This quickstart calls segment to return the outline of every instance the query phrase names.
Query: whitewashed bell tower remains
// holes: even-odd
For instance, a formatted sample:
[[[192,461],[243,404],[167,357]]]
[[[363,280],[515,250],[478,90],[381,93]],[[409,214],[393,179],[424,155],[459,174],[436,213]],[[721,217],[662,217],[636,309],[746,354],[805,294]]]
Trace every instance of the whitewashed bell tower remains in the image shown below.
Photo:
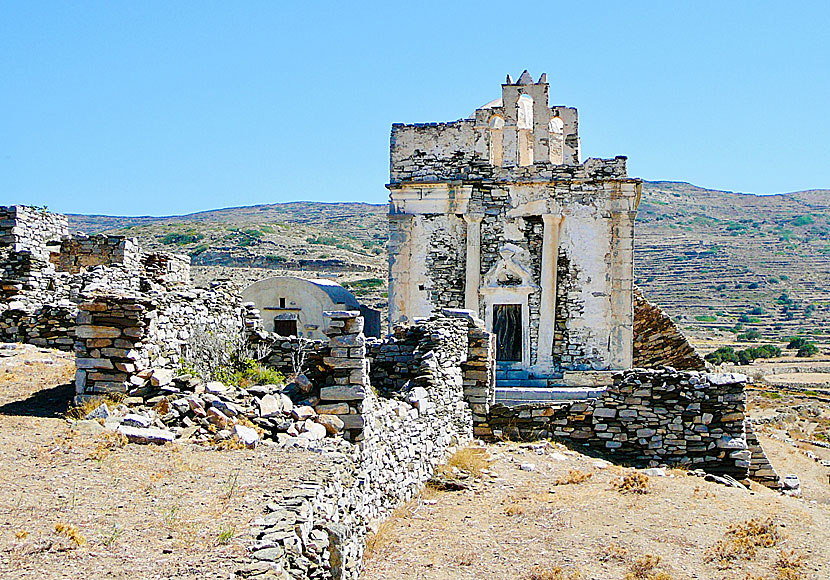
[[[407,323],[445,308],[467,308],[477,313],[496,336],[500,386],[536,381],[533,385],[587,385],[587,377],[632,366],[633,342],[633,248],[634,222],[643,181],[627,176],[625,157],[581,160],[577,109],[549,104],[549,85],[544,73],[536,83],[526,70],[515,83],[509,76],[502,86],[502,97],[476,110],[471,117],[448,123],[394,124],[391,133],[389,279],[389,324]]]

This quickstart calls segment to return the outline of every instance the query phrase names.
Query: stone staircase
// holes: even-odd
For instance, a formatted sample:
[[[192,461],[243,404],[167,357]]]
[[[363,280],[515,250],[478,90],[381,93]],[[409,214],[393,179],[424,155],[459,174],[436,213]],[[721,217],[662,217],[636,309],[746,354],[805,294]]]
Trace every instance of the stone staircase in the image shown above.
[[[514,406],[532,403],[562,403],[599,397],[604,390],[604,387],[579,387],[567,386],[562,376],[538,377],[527,371],[513,368],[509,365],[498,363],[496,377],[496,402],[509,406]]]

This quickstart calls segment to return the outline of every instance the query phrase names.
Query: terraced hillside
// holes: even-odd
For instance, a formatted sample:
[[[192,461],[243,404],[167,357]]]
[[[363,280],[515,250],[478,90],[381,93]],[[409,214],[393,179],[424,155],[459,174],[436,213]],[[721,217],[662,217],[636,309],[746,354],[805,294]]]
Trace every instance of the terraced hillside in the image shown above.
[[[646,182],[637,222],[635,272],[637,282],[651,299],[665,308],[690,335],[712,349],[721,344],[758,340],[771,341],[797,334],[813,334],[820,340],[830,333],[830,189],[769,196],[758,196],[703,189],[683,182]],[[136,236],[147,247],[191,254],[198,282],[219,277],[250,281],[277,274],[335,278],[348,286],[368,304],[385,307],[386,243],[386,205],[298,202],[207,211],[185,216],[147,217],[70,216],[70,227],[91,233],[104,232]]]

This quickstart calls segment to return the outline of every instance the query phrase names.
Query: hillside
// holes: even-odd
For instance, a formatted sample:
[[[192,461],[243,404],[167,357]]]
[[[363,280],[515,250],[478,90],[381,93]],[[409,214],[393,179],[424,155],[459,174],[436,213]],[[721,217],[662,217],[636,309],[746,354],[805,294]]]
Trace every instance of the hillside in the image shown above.
[[[801,332],[821,336],[830,331],[830,297],[827,292],[830,275],[830,190],[816,190],[768,196],[759,196],[705,189],[681,182],[646,182],[637,220],[635,278],[649,297],[667,310],[689,334],[713,348],[753,329],[759,332],[762,340],[782,339]],[[386,206],[360,203],[296,202],[206,211],[183,216],[149,217],[70,216],[70,227],[91,233],[103,232],[135,236],[148,247],[191,254],[197,281],[220,277],[248,281],[282,273],[336,278],[349,286],[369,305],[385,306],[386,252]]]

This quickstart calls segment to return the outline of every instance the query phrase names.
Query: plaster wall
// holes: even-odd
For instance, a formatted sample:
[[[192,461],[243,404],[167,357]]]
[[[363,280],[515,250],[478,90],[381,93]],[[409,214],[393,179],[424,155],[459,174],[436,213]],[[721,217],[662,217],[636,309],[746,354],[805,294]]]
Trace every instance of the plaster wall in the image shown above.
[[[296,320],[298,332],[301,337],[311,339],[325,339],[323,311],[344,310],[353,306],[334,302],[325,291],[311,281],[293,277],[273,277],[254,283],[243,290],[242,296],[244,302],[253,302],[260,311],[264,329],[270,332],[274,330],[275,319]],[[280,298],[285,298],[285,308],[280,308]]]

